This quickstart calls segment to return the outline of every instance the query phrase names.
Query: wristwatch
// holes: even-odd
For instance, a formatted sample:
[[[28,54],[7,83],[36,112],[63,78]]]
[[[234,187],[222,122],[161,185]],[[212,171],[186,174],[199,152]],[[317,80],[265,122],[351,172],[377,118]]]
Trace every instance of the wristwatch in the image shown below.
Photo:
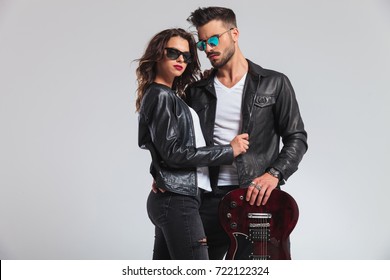
[[[276,169],[272,167],[268,168],[266,172],[279,180],[283,179],[282,178],[282,176],[281,172]]]

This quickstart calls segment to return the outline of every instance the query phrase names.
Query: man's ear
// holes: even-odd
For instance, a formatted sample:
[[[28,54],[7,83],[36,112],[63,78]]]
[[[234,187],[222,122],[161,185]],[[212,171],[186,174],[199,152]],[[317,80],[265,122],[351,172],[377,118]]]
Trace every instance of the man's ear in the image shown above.
[[[231,32],[232,37],[234,42],[237,42],[239,37],[239,31],[237,27],[236,27],[232,29]]]

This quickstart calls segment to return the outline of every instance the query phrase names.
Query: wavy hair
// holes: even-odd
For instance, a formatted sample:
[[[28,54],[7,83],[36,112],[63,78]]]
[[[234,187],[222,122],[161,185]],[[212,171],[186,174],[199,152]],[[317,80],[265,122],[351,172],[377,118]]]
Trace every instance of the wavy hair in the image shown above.
[[[174,90],[181,96],[184,96],[184,89],[191,83],[197,81],[200,73],[200,64],[197,52],[196,43],[193,35],[180,28],[173,28],[164,30],[156,34],[150,41],[142,57],[136,60],[139,64],[136,70],[136,73],[138,85],[137,89],[136,110],[138,112],[140,108],[143,97],[147,88],[152,84],[156,77],[156,66],[157,62],[162,60],[164,56],[164,50],[170,38],[178,36],[188,41],[189,45],[189,49],[192,57],[191,62],[187,64],[187,67],[181,76],[175,77],[172,88]]]

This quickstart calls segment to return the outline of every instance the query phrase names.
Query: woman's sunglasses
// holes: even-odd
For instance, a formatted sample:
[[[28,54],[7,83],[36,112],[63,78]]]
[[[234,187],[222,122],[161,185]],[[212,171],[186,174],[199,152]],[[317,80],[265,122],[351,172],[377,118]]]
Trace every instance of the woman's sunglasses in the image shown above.
[[[230,28],[230,29],[218,35],[214,35],[209,38],[206,40],[201,40],[196,43],[197,47],[200,51],[204,51],[206,48],[208,43],[211,47],[215,47],[218,46],[219,42],[219,37],[220,37],[224,34],[233,29],[235,28]]]
[[[189,52],[182,52],[176,49],[172,48],[165,48],[166,50],[166,55],[169,59],[174,60],[175,60],[181,55],[183,56],[184,62],[188,64],[191,63],[192,59],[191,53]]]

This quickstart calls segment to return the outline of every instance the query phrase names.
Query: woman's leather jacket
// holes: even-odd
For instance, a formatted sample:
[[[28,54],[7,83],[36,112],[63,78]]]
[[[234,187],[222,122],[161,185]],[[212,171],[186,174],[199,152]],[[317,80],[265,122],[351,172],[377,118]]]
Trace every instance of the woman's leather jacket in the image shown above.
[[[168,87],[154,82],[146,91],[143,98],[139,114],[139,137],[138,142],[140,147],[148,149],[152,157],[152,163],[150,168],[150,172],[153,176],[159,188],[185,195],[196,195],[198,190],[197,185],[196,167],[232,164],[234,159],[232,145],[225,145],[209,147],[202,147],[196,148],[193,122],[190,110],[185,102],[180,98]]]

